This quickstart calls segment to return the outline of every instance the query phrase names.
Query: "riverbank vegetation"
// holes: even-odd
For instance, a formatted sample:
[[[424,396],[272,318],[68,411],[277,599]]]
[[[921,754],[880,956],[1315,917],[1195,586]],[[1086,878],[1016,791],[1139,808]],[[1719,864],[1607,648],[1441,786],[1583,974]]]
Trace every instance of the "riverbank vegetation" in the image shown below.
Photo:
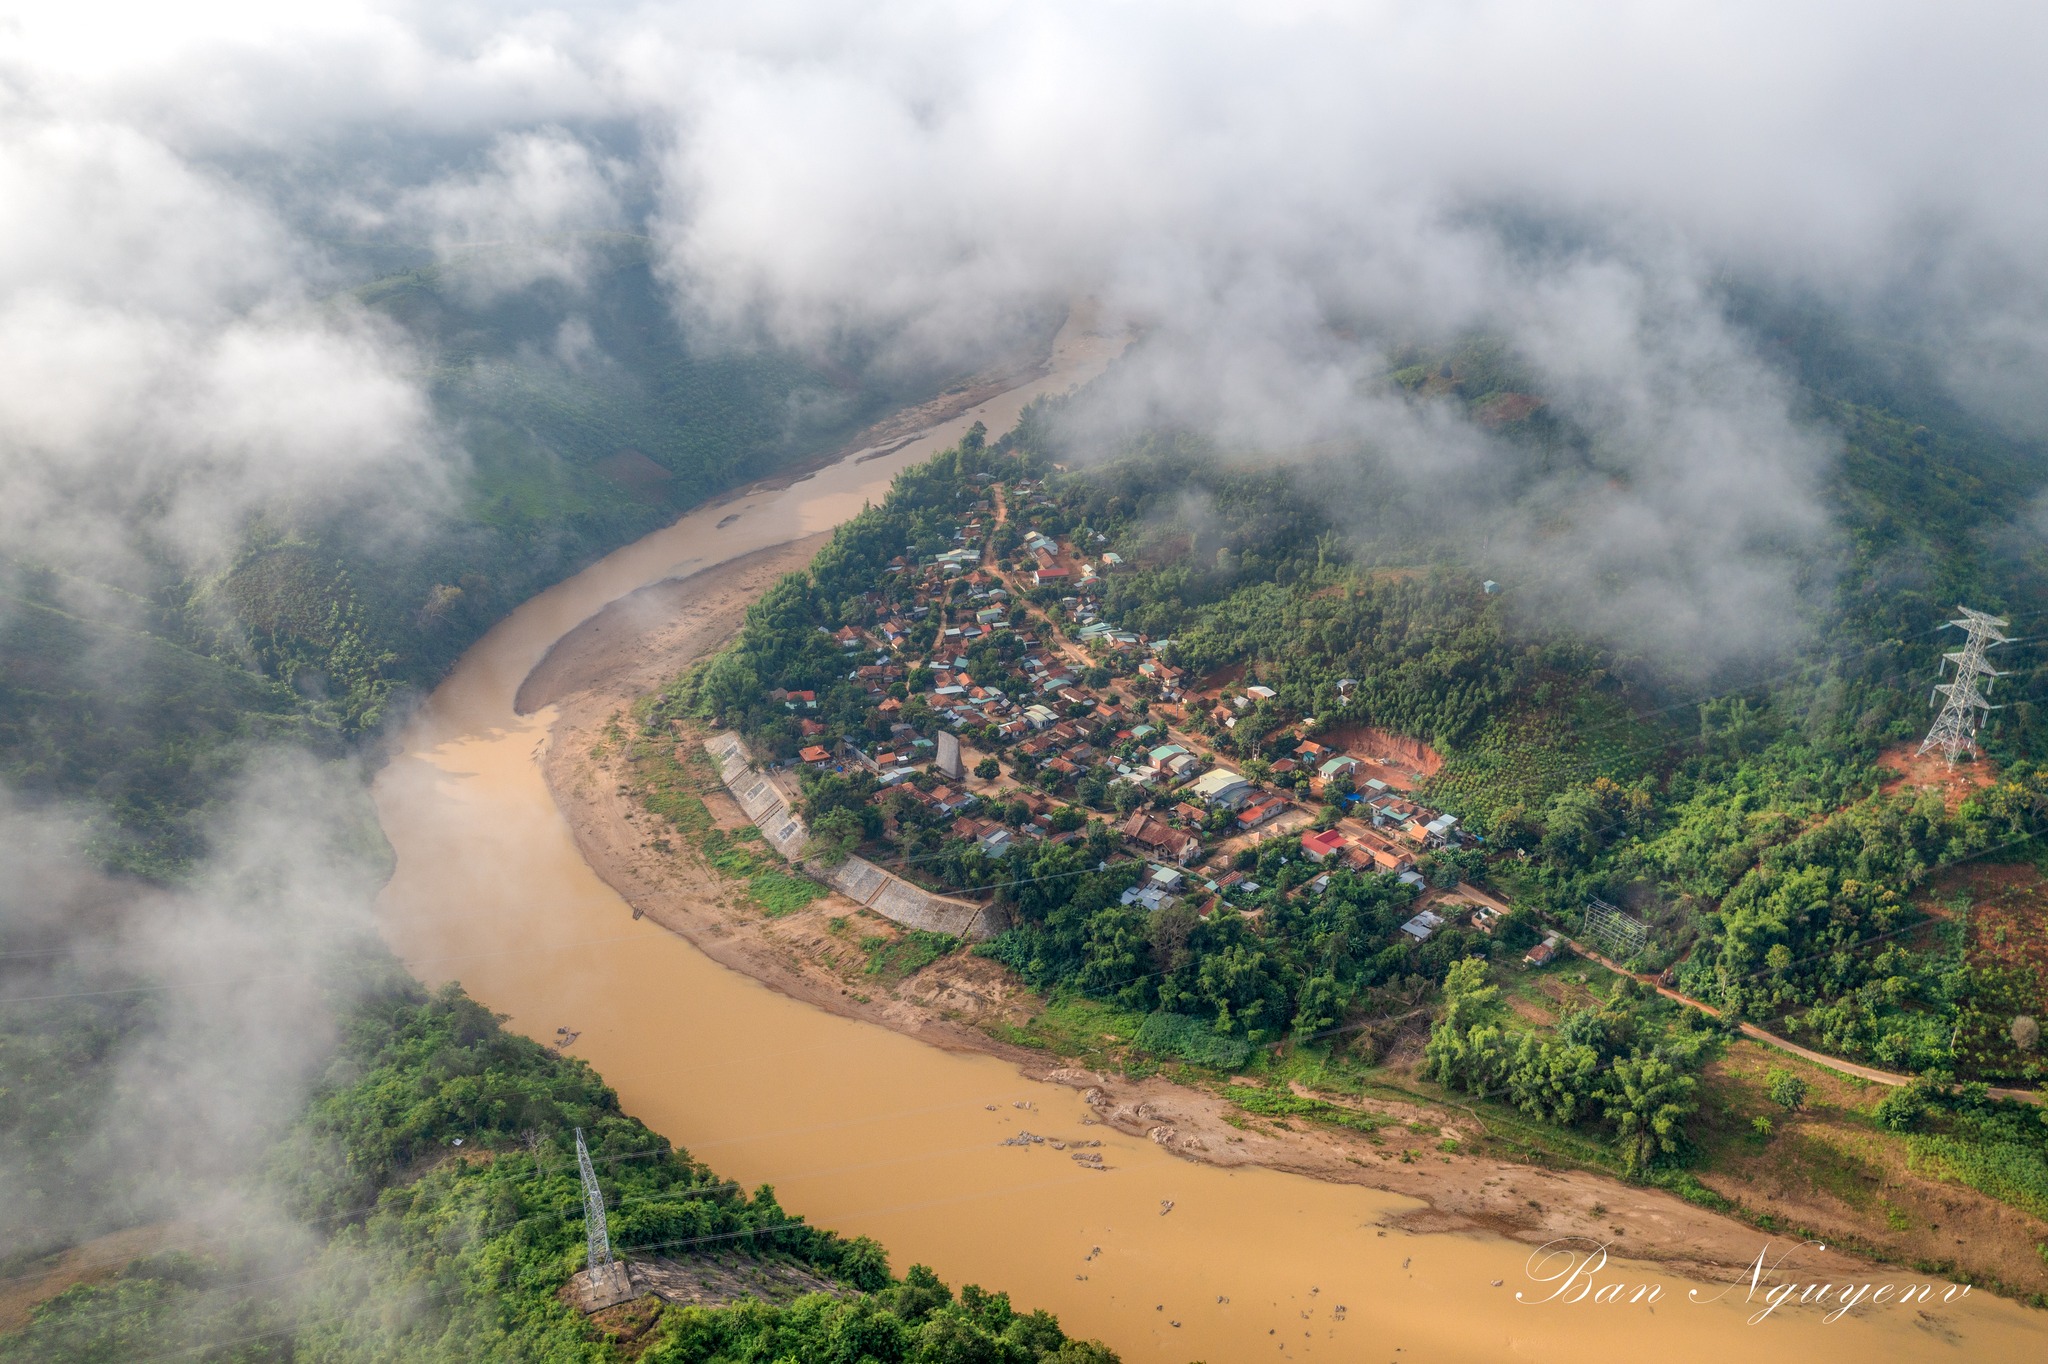
[[[617,1098],[584,1063],[516,1035],[453,986],[429,994],[393,968],[365,962],[382,982],[341,1006],[340,1044],[304,1113],[279,1137],[263,1172],[237,1191],[256,1211],[206,1255],[171,1251],[44,1300],[20,1330],[0,1335],[0,1361],[124,1361],[178,1353],[220,1361],[443,1359],[659,1360],[679,1364],[746,1358],[825,1358],[854,1339],[866,1359],[907,1364],[966,1364],[989,1359],[1104,1364],[1115,1357],[1101,1347],[1067,1339],[1048,1314],[1016,1312],[1004,1295],[969,1286],[956,1294],[920,1266],[895,1279],[880,1245],[816,1229],[778,1205],[772,1189],[739,1190],[619,1110]],[[560,1295],[584,1261],[585,1229],[573,1134],[583,1129],[606,1198],[612,1243],[628,1261],[711,1267],[753,1285],[789,1285],[766,1299],[671,1307],[649,1297],[634,1312],[587,1318]],[[10,1275],[33,1275],[35,1263],[8,1262]]]
[[[2038,1019],[2048,1008],[2041,905],[2011,899],[1987,921],[1957,880],[1982,864],[2030,878],[2048,820],[2048,735],[2036,721],[2048,668],[2017,654],[1973,779],[1934,790],[1900,774],[1900,752],[1925,726],[1924,689],[1954,597],[2021,622],[2048,611],[2043,565],[1998,538],[1979,476],[2012,469],[2012,445],[1947,413],[1888,414],[1813,391],[1810,400],[1849,445],[1838,506],[1849,550],[1815,630],[1816,661],[1784,672],[1738,663],[1705,683],[1519,611],[1465,552],[1428,528],[1364,536],[1331,509],[1351,472],[1312,460],[1252,473],[1181,435],[1140,436],[1106,459],[1076,462],[1049,402],[993,447],[972,442],[903,477],[887,502],[845,525],[812,567],[764,595],[732,649],[664,693],[662,705],[741,730],[758,751],[798,767],[813,819],[832,821],[837,843],[992,903],[1012,926],[981,948],[1062,1010],[1084,999],[1118,1017],[1127,1046],[1078,1045],[1076,1058],[1242,1072],[1280,1055],[1325,1055],[1342,1071],[1393,1063],[1404,1082],[1467,1097],[1545,1150],[1735,1207],[1713,1172],[1741,1161],[1701,1096],[1751,1086],[1727,1057],[1736,1023],[1747,1020],[1827,1054],[1915,1077],[1916,1136],[1868,1097],[1852,1109],[1898,1169],[1964,1186],[2040,1218],[2041,1109],[1986,1100],[1987,1087],[2041,1082]],[[1509,1007],[1544,934],[1572,934],[1638,972],[1615,997],[1551,1009]],[[1338,866],[1304,831],[1350,831],[1364,799],[1379,813],[1353,843],[1370,848],[1417,803],[1458,816],[1459,833],[1418,841],[1403,862]],[[1507,370],[1483,348],[1424,354],[1424,374],[1458,381],[1415,400],[1499,404]],[[1743,1140],[1799,1162],[1814,1123],[1783,1105],[1757,1107]],[[1947,537],[1908,531],[1874,488],[1922,484]],[[940,733],[958,734],[982,784],[967,796],[928,769]],[[1237,821],[1216,810],[1217,770],[1252,788],[1229,813],[1274,803],[1298,814]],[[1004,1026],[1006,1040],[1057,1050],[1080,1029]],[[1458,890],[1470,880],[1512,903],[1499,918]],[[1407,1015],[1424,1000],[1427,1042],[1381,1022]],[[1958,477],[1929,482],[1924,451],[1937,445]],[[1408,762],[1406,791],[1362,778]],[[1659,981],[1706,1008],[1660,998],[1645,981]],[[1557,440],[1541,420],[1507,440]],[[1362,760],[1352,772],[1316,767],[1334,753]]]

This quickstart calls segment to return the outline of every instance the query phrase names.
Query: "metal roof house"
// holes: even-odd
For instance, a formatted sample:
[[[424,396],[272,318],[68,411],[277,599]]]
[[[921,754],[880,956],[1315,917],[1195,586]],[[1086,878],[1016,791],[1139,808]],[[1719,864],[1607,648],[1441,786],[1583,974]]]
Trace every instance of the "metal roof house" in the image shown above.
[[[1445,923],[1443,917],[1430,910],[1423,910],[1401,926],[1400,931],[1418,942],[1426,941],[1435,931]]]
[[[1220,767],[1212,769],[1200,777],[1188,788],[1190,793],[1209,804],[1226,806],[1234,809],[1242,805],[1252,793],[1252,784],[1239,774]]]

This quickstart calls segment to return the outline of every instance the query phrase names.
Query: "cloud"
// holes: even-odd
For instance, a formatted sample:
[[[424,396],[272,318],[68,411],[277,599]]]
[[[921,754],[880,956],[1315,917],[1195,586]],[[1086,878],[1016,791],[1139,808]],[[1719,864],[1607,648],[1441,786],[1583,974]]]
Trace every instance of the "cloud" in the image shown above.
[[[103,1229],[165,1219],[269,1221],[272,1210],[259,1185],[243,1178],[297,1113],[331,1045],[335,992],[358,977],[335,971],[371,932],[367,904],[382,869],[362,854],[363,810],[345,773],[288,752],[271,752],[250,767],[235,798],[215,814],[210,856],[186,885],[166,890],[106,876],[91,869],[87,821],[52,806],[25,807],[0,788],[0,937],[10,949],[0,965],[0,1016],[15,1050],[9,1069],[36,1110],[0,1140],[0,1240],[18,1252],[65,1244]]]
[[[310,251],[257,197],[133,129],[92,122],[27,118],[0,134],[0,552],[124,577],[123,560],[146,551],[187,569],[204,568],[230,551],[248,516],[332,497],[388,494],[393,508],[430,506],[444,481],[448,451],[435,433],[406,348],[395,335],[342,304],[318,302],[309,292]]]
[[[2046,429],[2023,380],[2043,359],[2042,267],[2020,261],[2048,206],[2027,129],[2043,98],[1998,50],[2041,18],[2014,10],[1962,22],[1901,9],[1735,6],[1621,15],[1604,6],[1125,6],[873,7],[841,22],[800,8],[773,11],[705,53],[676,36],[636,76],[667,116],[657,233],[679,292],[714,316],[753,318],[800,340],[876,325],[940,354],[1047,296],[1086,292],[1149,329],[1146,354],[1095,397],[1103,430],[1150,418],[1206,428],[1233,446],[1273,449],[1351,434],[1401,457],[1373,498],[1410,476],[1467,482],[1492,572],[1517,577],[1572,622],[1684,665],[1784,641],[1828,579],[1833,539],[1821,494],[1837,441],[1795,415],[1793,391],[1723,313],[1719,283],[1731,277],[1808,291],[1866,311],[1912,287],[1920,337],[1961,336],[1953,391],[2018,428]],[[1516,507],[1494,495],[1518,457],[1486,434],[1374,392],[1373,358],[1400,341],[1446,342],[1476,332],[1506,339],[1560,414],[1591,436],[1592,466],[1517,485]],[[1989,278],[1926,267],[1972,257],[1996,262]]]
[[[437,257],[469,262],[451,278],[477,300],[518,291],[544,279],[580,287],[591,261],[588,234],[624,226],[621,188],[632,172],[622,160],[603,155],[557,127],[534,132],[502,135],[493,141],[479,170],[456,172],[400,194],[387,221],[409,226],[430,242]]]
[[[4,472],[14,505],[60,514],[87,484],[179,490],[150,528],[190,555],[259,500],[433,475],[432,434],[401,347],[344,312],[309,307],[340,276],[321,239],[362,234],[450,251],[512,242],[460,278],[484,294],[582,277],[580,232],[623,227],[653,239],[676,307],[703,331],[804,345],[887,337],[880,359],[932,363],[974,352],[1048,304],[1086,293],[1149,331],[1148,361],[1122,377],[1122,412],[1204,424],[1231,443],[1275,447],[1347,432],[1400,452],[1403,468],[1478,480],[1513,462],[1488,435],[1371,393],[1373,348],[1482,332],[1505,338],[1599,449],[1602,478],[1518,485],[1533,511],[1518,526],[1494,508],[1494,552],[1605,611],[1604,578],[1661,585],[1684,621],[1780,614],[1826,549],[1819,501],[1831,440],[1794,418],[1790,393],[1721,313],[1719,283],[1732,278],[1803,291],[1931,342],[1955,397],[2022,435],[2048,433],[2035,382],[2048,341],[2048,164],[2034,129],[2048,111],[2027,57],[2048,34],[2048,13],[2017,3],[1940,14],[1906,3],[1729,4],[1620,12],[1594,3],[1089,3],[645,4],[432,6],[410,0],[348,0],[310,11],[208,3],[110,25],[86,6],[20,17],[0,43],[0,360],[22,377],[6,390]],[[253,356],[273,345],[288,357],[264,374]]]

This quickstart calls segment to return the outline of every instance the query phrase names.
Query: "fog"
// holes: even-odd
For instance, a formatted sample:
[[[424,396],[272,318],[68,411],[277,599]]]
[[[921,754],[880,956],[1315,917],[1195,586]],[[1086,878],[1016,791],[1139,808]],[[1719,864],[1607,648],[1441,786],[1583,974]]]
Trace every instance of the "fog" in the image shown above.
[[[863,331],[890,336],[894,358],[929,363],[998,334],[1044,302],[1091,294],[1150,335],[1146,356],[1096,397],[1098,434],[1161,418],[1269,451],[1337,436],[1471,485],[1491,571],[1679,667],[1741,644],[1754,620],[1788,620],[1827,579],[1828,529],[1818,496],[1835,442],[1796,418],[1787,385],[1725,319],[1718,286],[1730,278],[1807,293],[1930,342],[1952,394],[1987,417],[2032,435],[2045,417],[2034,380],[2048,328],[2039,83],[2030,67],[2048,18],[2021,4],[1942,14],[1906,4],[1720,5],[1630,13],[1584,4],[783,5],[339,6],[299,15],[234,4],[108,19],[92,6],[20,17],[0,38],[6,131],[0,143],[0,536],[88,538],[131,488],[148,499],[144,524],[92,542],[106,554],[140,531],[202,560],[241,517],[275,500],[400,487],[392,505],[431,510],[460,454],[431,426],[403,342],[326,300],[355,267],[336,243],[402,240],[445,255],[513,242],[527,249],[464,277],[472,290],[579,277],[578,232],[621,229],[654,239],[677,312],[732,339],[815,345]],[[1600,468],[1497,502],[1503,452],[1376,385],[1388,346],[1479,334],[1507,340],[1560,414],[1592,435]]]
[[[39,1108],[8,1123],[8,1159],[0,1159],[0,1240],[12,1258],[117,1227],[175,1219],[244,1232],[268,1230],[281,1222],[259,1183],[247,1178],[298,1111],[332,1041],[333,1008],[365,974],[369,897],[383,873],[351,771],[276,749],[253,762],[214,819],[210,854],[183,885],[162,888],[94,871],[86,822],[62,810],[29,806],[0,790],[0,921],[6,928],[0,983],[12,1044],[38,1052],[16,1070],[42,1080],[48,1067],[73,1073],[70,1082],[34,1086]],[[47,1029],[19,1027],[40,1016]]]
[[[1363,529],[1401,506],[1468,499],[1468,560],[1548,614],[1686,671],[1797,634],[1835,555],[1823,490],[1839,441],[1801,413],[1792,383],[1726,315],[1728,281],[1805,294],[1935,347],[1937,383],[1974,412],[2030,437],[2048,428],[2038,377],[2048,333],[2048,156],[2040,6],[1738,3],[1634,9],[1579,3],[587,4],[200,4],[177,7],[42,6],[0,21],[0,584],[20,564],[52,564],[100,583],[142,583],[146,564],[200,576],[231,559],[253,518],[349,502],[400,537],[429,535],[458,502],[466,455],[437,417],[411,340],[347,302],[372,245],[446,255],[518,246],[464,280],[484,292],[582,278],[581,233],[634,232],[654,242],[671,307],[709,336],[810,346],[866,332],[891,338],[879,363],[929,364],[1005,333],[1048,302],[1090,296],[1146,342],[1071,415],[1077,449],[1105,453],[1137,425],[1166,421],[1263,459],[1333,442],[1358,452],[1357,503],[1336,509]],[[321,1039],[319,1009],[292,982],[360,920],[363,887],[324,851],[333,810],[286,797],[324,782],[266,761],[220,818],[213,857],[176,896],[95,883],[59,817],[12,813],[0,849],[43,848],[0,909],[16,923],[106,894],[146,900],[113,940],[164,1005],[132,1043],[93,1149],[185,1188],[235,1164],[290,1106]],[[1500,338],[1593,452],[1587,463],[1529,478],[1496,434],[1384,382],[1392,346]]]

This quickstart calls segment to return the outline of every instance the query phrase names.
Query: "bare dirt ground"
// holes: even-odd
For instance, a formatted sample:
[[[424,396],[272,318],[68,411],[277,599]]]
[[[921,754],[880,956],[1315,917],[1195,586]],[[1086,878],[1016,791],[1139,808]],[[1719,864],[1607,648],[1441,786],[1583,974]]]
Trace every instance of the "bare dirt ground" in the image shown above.
[[[2037,867],[2021,864],[1968,864],[1954,869],[1935,881],[1931,898],[1938,899],[1959,891],[1971,897],[1972,965],[2013,968],[2034,978],[2037,1012],[2048,1014],[2048,880]]]
[[[1952,812],[1973,792],[1993,785],[1997,778],[1997,768],[1985,759],[1957,763],[1952,767],[1938,754],[1917,755],[1918,743],[1908,742],[1884,750],[1879,756],[1879,765],[1895,774],[1882,784],[1880,790],[1885,795],[1932,790],[1941,792],[1946,808]]]
[[[607,722],[642,694],[724,643],[738,627],[747,604],[776,577],[805,563],[816,548],[816,537],[637,593],[565,637],[522,690],[521,707],[560,706],[545,761],[546,777],[587,861],[639,912],[686,938],[715,960],[821,1009],[873,1022],[938,1046],[1001,1055],[1029,1075],[1081,1088],[1104,1124],[1150,1139],[1183,1157],[1228,1167],[1253,1165],[1411,1195],[1430,1205],[1401,1224],[1416,1231],[1486,1230],[1535,1244],[1563,1235],[1598,1235],[1631,1257],[1667,1262],[1679,1272],[1705,1273],[1742,1267],[1755,1258],[1759,1231],[1668,1195],[1581,1171],[1549,1170],[1467,1154],[1458,1148],[1484,1133],[1482,1120],[1454,1105],[1362,1100],[1353,1105],[1391,1121],[1372,1133],[1248,1115],[1222,1095],[1155,1077],[1134,1080],[1061,1067],[1044,1053],[998,1041],[989,1033],[1027,1025],[1045,1006],[999,963],[959,952],[893,984],[867,973],[859,937],[894,935],[896,927],[835,893],[799,912],[769,919],[694,856],[665,854],[654,846],[663,829],[624,786],[625,758],[602,739]],[[702,795],[720,824],[735,828],[745,819],[714,781]],[[1858,1262],[1833,1256],[1825,1272],[1846,1271]]]
[[[1359,759],[1364,770],[1359,779],[1377,778],[1400,790],[1411,789],[1438,772],[1442,765],[1442,757],[1421,741],[1371,726],[1351,725],[1337,727],[1321,736],[1321,741],[1341,752]]]

